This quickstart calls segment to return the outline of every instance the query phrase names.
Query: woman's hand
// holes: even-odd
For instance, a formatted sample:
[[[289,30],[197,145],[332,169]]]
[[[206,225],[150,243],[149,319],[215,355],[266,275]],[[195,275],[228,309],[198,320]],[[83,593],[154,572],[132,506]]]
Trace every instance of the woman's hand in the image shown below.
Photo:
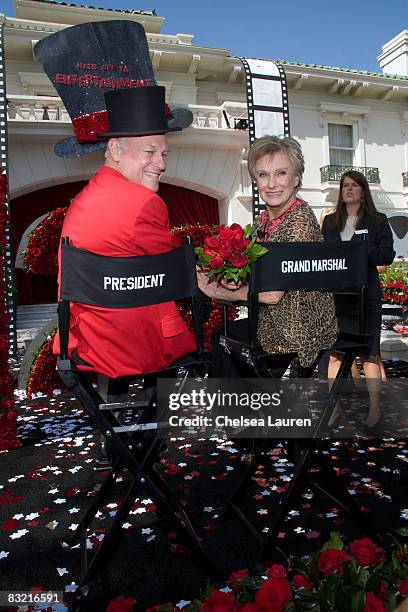
[[[240,279],[238,283],[233,282],[229,282],[226,280],[225,279],[221,279],[220,284],[223,288],[234,291],[235,290],[239,289],[242,285],[242,281]]]
[[[197,280],[199,289],[209,298],[217,300],[234,301],[246,300],[248,291],[246,286],[237,287],[235,284],[227,283],[228,288],[218,285],[215,281],[210,282],[207,274],[198,268],[197,269]]]
[[[281,299],[285,293],[286,292],[280,291],[266,291],[268,292],[263,292],[259,293],[259,302],[265,304],[270,305],[274,305],[278,303]]]

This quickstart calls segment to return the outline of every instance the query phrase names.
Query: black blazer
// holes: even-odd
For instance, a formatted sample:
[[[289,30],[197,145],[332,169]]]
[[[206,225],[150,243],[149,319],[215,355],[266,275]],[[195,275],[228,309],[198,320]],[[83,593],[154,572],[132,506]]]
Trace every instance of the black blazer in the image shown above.
[[[364,215],[355,229],[367,229],[368,257],[369,266],[368,275],[368,288],[367,295],[368,299],[380,299],[381,295],[379,278],[376,266],[388,265],[393,262],[395,255],[392,232],[385,214],[379,213],[376,217]],[[334,220],[334,213],[326,216],[323,221],[322,232],[326,241],[333,242],[342,242],[339,229],[333,228],[332,223]],[[362,240],[361,235],[354,234],[350,240]]]

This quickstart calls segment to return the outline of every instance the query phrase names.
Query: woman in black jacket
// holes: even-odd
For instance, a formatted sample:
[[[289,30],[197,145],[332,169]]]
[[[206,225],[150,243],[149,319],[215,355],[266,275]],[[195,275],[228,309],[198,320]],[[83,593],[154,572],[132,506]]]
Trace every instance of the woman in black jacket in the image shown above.
[[[379,399],[379,393],[381,378],[380,338],[381,330],[381,292],[377,266],[387,265],[391,264],[395,256],[392,233],[385,215],[376,210],[366,177],[358,171],[350,170],[343,174],[340,181],[340,190],[335,212],[325,217],[323,222],[322,231],[326,241],[340,242],[346,240],[361,240],[361,235],[354,233],[359,230],[366,230],[368,246],[368,259],[369,265],[366,316],[366,333],[373,334],[373,341],[369,357],[362,362],[370,396],[370,412],[367,418],[367,425],[372,426],[377,422],[380,414]],[[340,363],[340,355],[332,354],[330,358],[328,376],[331,380],[336,376]]]

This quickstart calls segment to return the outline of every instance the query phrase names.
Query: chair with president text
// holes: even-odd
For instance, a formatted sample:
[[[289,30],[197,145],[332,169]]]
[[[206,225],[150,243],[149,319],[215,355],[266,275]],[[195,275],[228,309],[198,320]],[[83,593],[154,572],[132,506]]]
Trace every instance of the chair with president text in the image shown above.
[[[165,437],[166,425],[165,415],[156,414],[157,379],[161,377],[175,379],[178,392],[188,375],[203,376],[209,366],[202,348],[202,329],[193,246],[188,244],[160,255],[125,257],[106,257],[75,248],[69,244],[69,238],[63,238],[61,250],[61,274],[59,307],[60,357],[58,363],[58,371],[66,386],[71,389],[99,431],[105,438],[114,458],[113,468],[106,478],[74,534],[72,544],[81,543],[82,576],[77,592],[77,609],[81,609],[81,602],[94,578],[109,562],[123,533],[122,527],[132,507],[135,497],[143,490],[155,505],[161,516],[177,522],[186,536],[187,543],[198,563],[208,571],[210,565],[191,522],[177,498],[165,485],[153,465],[159,460]],[[73,302],[104,308],[126,309],[173,301],[190,299],[198,352],[178,360],[165,369],[143,377],[150,382],[142,397],[135,403],[109,404],[104,402],[86,372],[81,371],[76,360],[68,353],[70,306]],[[115,517],[101,544],[89,562],[86,547],[88,529],[100,507],[104,504],[117,478],[125,469],[124,478],[130,482]],[[126,412],[126,420],[120,417]]]

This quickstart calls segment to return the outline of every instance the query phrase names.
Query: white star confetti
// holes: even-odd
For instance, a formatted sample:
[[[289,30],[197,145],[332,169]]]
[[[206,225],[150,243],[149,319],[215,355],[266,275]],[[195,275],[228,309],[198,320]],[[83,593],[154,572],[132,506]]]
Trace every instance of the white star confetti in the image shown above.
[[[12,539],[18,539],[29,533],[29,530],[25,529],[21,529],[14,533],[9,536]]]

